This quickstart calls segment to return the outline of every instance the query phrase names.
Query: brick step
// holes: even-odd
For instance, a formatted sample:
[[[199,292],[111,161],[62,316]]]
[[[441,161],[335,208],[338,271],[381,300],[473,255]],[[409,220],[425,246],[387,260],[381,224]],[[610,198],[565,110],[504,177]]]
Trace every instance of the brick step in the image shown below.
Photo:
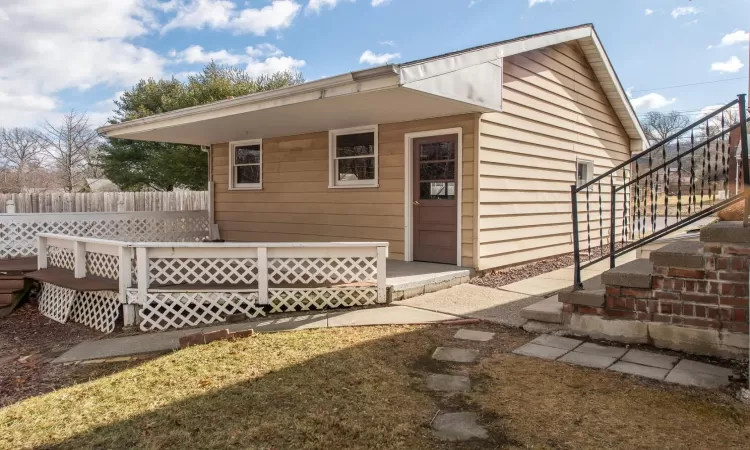
[[[600,307],[604,306],[606,293],[605,289],[599,289],[591,290],[583,289],[585,290],[571,291],[563,291],[558,294],[558,298],[561,303],[575,304],[576,305],[594,307]]]
[[[612,286],[639,288],[651,288],[651,279],[654,265],[651,261],[643,259],[637,259],[604,272],[601,277],[603,285]]]
[[[719,222],[711,224],[702,228],[700,234],[700,240],[705,243],[736,244],[750,244],[750,227],[744,228],[742,222]]]
[[[704,242],[694,241],[682,241],[672,243],[651,252],[650,259],[654,266],[660,266],[699,269],[704,269],[704,258],[703,254],[704,246]]]

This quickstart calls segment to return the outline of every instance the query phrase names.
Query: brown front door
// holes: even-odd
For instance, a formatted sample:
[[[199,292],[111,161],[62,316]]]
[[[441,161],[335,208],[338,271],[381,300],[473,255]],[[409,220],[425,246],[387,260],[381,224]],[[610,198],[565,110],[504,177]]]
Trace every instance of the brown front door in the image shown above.
[[[413,139],[413,165],[414,169],[413,180],[413,260],[420,261],[453,264],[457,264],[457,206],[456,193],[458,188],[456,179],[458,135],[444,135]]]

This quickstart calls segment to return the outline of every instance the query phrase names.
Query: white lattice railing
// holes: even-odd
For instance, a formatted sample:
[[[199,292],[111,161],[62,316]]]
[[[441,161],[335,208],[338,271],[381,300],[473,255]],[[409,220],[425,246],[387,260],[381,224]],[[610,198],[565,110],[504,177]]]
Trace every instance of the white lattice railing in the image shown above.
[[[129,326],[139,322],[141,330],[161,330],[214,323],[226,320],[227,315],[243,314],[249,317],[263,316],[267,313],[294,311],[386,303],[386,271],[387,243],[240,243],[159,242],[138,243],[46,234],[39,234],[38,247],[40,269],[52,266],[73,270],[76,278],[92,275],[117,281],[119,293],[115,295],[96,295],[89,292],[76,296],[67,290],[44,286],[40,309],[51,311],[49,316],[59,321],[60,317],[85,318],[84,323],[96,322],[98,328],[114,329],[111,302],[124,305],[124,323]],[[98,326],[102,320],[109,321],[105,326]]]
[[[0,259],[36,255],[36,241],[38,233],[46,233],[135,242],[187,242],[198,241],[209,235],[208,215],[205,211],[146,212],[100,213],[56,213],[34,214],[0,214]]]

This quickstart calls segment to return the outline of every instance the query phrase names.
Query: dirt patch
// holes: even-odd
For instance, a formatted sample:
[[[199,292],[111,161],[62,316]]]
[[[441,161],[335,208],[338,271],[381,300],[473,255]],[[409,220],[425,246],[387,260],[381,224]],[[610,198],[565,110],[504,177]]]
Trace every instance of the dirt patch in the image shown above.
[[[80,342],[122,335],[128,333],[120,331],[107,335],[80,324],[71,323],[61,324],[43,316],[38,311],[38,306],[34,298],[23,304],[7,317],[0,320],[0,407],[4,406],[90,378],[98,376],[99,368],[85,366],[79,367],[54,366],[48,363],[54,358]]]

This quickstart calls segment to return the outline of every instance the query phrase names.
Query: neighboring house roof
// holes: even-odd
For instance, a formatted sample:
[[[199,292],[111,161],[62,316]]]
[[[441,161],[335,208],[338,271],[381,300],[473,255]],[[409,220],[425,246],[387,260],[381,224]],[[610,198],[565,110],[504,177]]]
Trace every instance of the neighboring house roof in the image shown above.
[[[396,65],[387,65],[322,79],[276,90],[252,94],[102,127],[99,131],[111,137],[205,145],[233,140],[299,134],[329,129],[331,123],[337,128],[374,123],[386,123],[466,113],[502,111],[502,83],[488,83],[487,79],[501,79],[503,58],[517,54],[566,42],[577,41],[628,136],[642,146],[648,142],[631,105],[592,24],[578,26],[516,38]]]

